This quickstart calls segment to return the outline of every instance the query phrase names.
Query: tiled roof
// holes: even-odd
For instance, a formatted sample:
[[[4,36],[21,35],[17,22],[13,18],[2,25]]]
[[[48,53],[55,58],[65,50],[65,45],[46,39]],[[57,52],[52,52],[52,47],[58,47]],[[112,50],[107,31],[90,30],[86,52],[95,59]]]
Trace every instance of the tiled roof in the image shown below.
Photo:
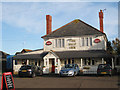
[[[114,57],[110,54],[106,52],[108,51],[102,50],[89,50],[85,51],[65,51],[59,52],[61,51],[57,52],[56,51],[52,52],[54,53],[61,59],[68,59],[71,58],[69,59],[75,58],[79,58],[77,59],[84,58],[109,58]],[[40,54],[29,54],[17,55],[12,58],[14,59],[44,59],[42,58],[50,52],[44,52]]]
[[[42,38],[47,37],[57,37],[72,36],[77,36],[92,35],[104,35],[106,34],[99,31],[99,30],[84,22],[78,19],[74,20],[71,22],[57,29],[49,34],[42,37]]]
[[[108,51],[102,50],[85,50],[83,51],[66,51],[58,52],[54,52],[58,57],[62,59],[75,58],[107,58],[114,57],[110,54],[106,52]]]
[[[41,59],[49,52],[43,52],[40,54],[28,54],[16,55],[12,58],[14,59],[34,59],[32,60],[37,59]]]
[[[7,55],[10,55],[2,51],[0,51],[0,58],[3,57],[1,58],[6,58]]]

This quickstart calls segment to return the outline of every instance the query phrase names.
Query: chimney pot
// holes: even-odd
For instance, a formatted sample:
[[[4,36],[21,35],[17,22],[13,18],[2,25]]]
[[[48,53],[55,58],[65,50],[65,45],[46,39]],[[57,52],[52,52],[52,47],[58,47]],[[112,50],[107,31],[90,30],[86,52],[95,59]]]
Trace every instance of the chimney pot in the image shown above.
[[[46,34],[47,34],[51,33],[52,29],[52,16],[48,15],[46,15]]]

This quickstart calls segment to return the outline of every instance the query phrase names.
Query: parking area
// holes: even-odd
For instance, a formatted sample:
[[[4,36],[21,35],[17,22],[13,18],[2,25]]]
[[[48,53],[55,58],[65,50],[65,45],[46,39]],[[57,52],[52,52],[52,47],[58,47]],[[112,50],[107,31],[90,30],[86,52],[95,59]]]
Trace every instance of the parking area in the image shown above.
[[[67,77],[60,77],[57,75],[44,75],[42,76],[38,76],[34,78],[22,77],[14,76],[15,89],[16,88],[118,88],[119,84],[118,83],[118,76],[111,76],[113,77],[108,76],[104,76],[88,75],[83,76]]]

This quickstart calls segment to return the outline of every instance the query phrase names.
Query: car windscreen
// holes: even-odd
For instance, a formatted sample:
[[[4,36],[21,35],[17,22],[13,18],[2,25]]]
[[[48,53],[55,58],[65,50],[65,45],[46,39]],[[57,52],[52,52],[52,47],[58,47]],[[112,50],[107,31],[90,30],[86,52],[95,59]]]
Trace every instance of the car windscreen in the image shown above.
[[[24,69],[31,69],[31,66],[21,66],[20,70],[21,68],[21,70]]]
[[[75,66],[71,64],[67,64],[66,66],[65,64],[65,68],[73,68]]]
[[[99,64],[98,69],[110,69],[110,65],[100,65]]]

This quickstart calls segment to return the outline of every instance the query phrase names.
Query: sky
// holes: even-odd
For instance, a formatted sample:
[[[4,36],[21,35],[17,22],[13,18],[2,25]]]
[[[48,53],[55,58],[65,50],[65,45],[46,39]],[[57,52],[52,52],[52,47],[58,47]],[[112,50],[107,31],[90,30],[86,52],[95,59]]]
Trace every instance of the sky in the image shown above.
[[[0,39],[2,44],[2,51],[3,51],[12,55],[13,55],[17,52],[20,52],[23,48],[33,50],[39,49],[43,48],[43,40],[41,37],[46,34],[46,15],[51,15],[52,17],[52,31],[76,19],[79,19],[96,28],[99,29],[99,12],[101,8],[102,10],[106,9],[104,12],[104,31],[107,35],[109,41],[111,41],[117,37],[118,37],[118,3],[116,2],[2,2],[2,39]]]

